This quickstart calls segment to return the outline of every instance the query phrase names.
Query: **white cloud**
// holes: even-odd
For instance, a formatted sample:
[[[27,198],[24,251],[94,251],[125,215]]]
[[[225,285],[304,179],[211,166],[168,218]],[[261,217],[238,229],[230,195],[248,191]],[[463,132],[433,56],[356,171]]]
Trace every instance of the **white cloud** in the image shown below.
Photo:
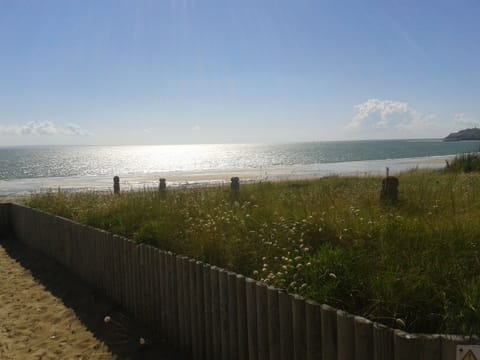
[[[351,122],[347,125],[347,129],[354,132],[361,132],[378,134],[391,135],[395,131],[394,135],[410,135],[427,130],[428,127],[432,126],[432,121],[434,117],[430,115],[421,114],[404,102],[391,100],[368,99],[365,103],[359,104],[354,106],[355,114]]]
[[[201,129],[202,128],[198,125],[194,125],[196,126],[192,127],[192,130],[196,132],[200,131]]]
[[[6,126],[0,125],[0,135],[30,136],[51,136],[55,135],[74,136],[89,136],[92,134],[87,131],[83,129],[79,126],[74,124],[68,124],[63,127],[56,126],[53,122],[49,121],[45,121],[41,122],[32,121],[22,125],[16,125]]]
[[[468,127],[480,127],[480,121],[476,120],[469,116],[464,113],[459,113],[454,116],[454,122],[457,124]]]

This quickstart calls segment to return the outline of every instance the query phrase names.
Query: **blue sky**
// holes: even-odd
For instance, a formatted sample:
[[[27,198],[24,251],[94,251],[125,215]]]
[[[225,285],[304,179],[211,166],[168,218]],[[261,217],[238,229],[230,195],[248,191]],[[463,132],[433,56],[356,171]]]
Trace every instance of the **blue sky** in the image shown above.
[[[450,132],[480,124],[480,0],[435,1],[342,0],[156,0],[106,1],[99,0],[43,1],[0,0],[0,145],[57,144],[155,144],[277,142],[363,139],[443,137]]]

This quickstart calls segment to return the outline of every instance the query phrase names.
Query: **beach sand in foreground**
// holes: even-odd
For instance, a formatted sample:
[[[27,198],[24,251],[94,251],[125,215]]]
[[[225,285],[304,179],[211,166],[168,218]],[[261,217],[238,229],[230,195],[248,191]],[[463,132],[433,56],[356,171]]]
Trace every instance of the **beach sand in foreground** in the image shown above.
[[[151,337],[150,333],[121,312],[117,306],[85,285],[54,262],[17,242],[0,240],[0,302],[0,359],[113,359],[118,358],[141,359],[178,359],[182,358],[160,339]],[[140,338],[146,339],[146,345],[140,346]],[[105,323],[105,316],[110,316],[111,321]]]

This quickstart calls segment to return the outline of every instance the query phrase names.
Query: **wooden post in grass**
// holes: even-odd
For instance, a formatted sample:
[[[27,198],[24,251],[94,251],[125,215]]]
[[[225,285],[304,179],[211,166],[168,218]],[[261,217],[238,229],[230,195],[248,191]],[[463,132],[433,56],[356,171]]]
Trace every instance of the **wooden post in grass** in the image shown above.
[[[160,178],[159,181],[159,192],[165,192],[166,188],[166,179],[164,178]]]
[[[398,191],[399,181],[397,177],[395,177],[389,176],[389,169],[387,166],[386,171],[386,176],[382,181],[381,200],[386,200],[390,201],[395,202],[398,200]]]
[[[120,194],[120,182],[119,182],[120,180],[118,176],[115,176],[113,179],[114,183],[114,187],[113,185],[114,190],[114,194]]]
[[[232,177],[231,180],[231,189],[233,193],[237,193],[240,189],[240,186],[239,177]]]

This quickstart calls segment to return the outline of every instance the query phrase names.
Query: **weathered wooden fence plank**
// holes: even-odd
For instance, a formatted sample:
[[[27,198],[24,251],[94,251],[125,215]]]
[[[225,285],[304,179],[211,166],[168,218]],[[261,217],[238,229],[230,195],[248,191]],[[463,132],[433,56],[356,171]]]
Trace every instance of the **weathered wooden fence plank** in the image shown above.
[[[120,302],[123,306],[126,306],[126,275],[127,269],[126,265],[127,263],[126,259],[127,255],[126,250],[126,241],[124,238],[118,237],[115,239],[119,242],[120,254],[120,263],[121,281]]]
[[[169,339],[173,344],[178,346],[178,330],[177,326],[178,320],[178,312],[176,292],[176,284],[175,261],[175,255],[169,251],[167,257],[169,283],[168,281],[169,299],[169,335]]]
[[[73,269],[73,247],[72,230],[73,222],[71,221],[66,221],[64,224],[64,237],[66,242],[65,247],[65,267],[71,270]]]
[[[393,337],[393,330],[381,324],[374,323],[373,327],[374,345],[374,360],[388,360],[392,358],[392,354],[394,354]]]
[[[400,330],[394,330],[394,348],[395,360],[428,360],[441,359],[441,336],[435,335],[409,334]]]
[[[52,234],[53,246],[53,258],[57,260],[60,263],[62,263],[63,255],[63,234],[62,230],[61,225],[64,219],[59,217],[55,217],[53,224]],[[34,218],[35,216],[35,212],[31,211],[29,213],[29,221],[32,222],[29,227],[30,232],[29,236],[35,239],[38,235],[37,227],[38,225]]]
[[[205,359],[213,359],[214,357],[213,343],[212,338],[213,330],[212,319],[213,321],[212,305],[213,299],[212,301],[211,280],[211,276],[210,274],[211,270],[210,265],[204,264],[202,269],[203,277],[204,306],[205,326]]]
[[[152,330],[154,326],[153,308],[154,310],[153,295],[153,282],[152,259],[152,247],[148,245],[145,248],[145,278],[146,286],[147,306],[146,310],[147,318],[147,323]]]
[[[10,235],[11,231],[11,227],[10,212],[11,214],[10,204],[0,204],[0,236],[3,237]]]
[[[441,353],[442,355],[441,360],[449,360],[456,359],[457,345],[467,344],[469,343],[469,339],[463,336],[457,335],[441,335]]]
[[[190,306],[188,310],[190,314],[190,319],[191,327],[190,325],[191,337],[191,344],[193,359],[198,359],[197,354],[198,356],[198,327],[197,318],[196,314],[198,297],[196,283],[196,270],[195,272],[196,265],[196,261],[193,259],[189,259],[188,264],[189,281],[188,294],[191,300],[190,302]]]
[[[212,267],[210,271],[210,279],[211,301],[211,306],[212,318],[211,322],[212,326],[212,355],[213,355],[212,359],[218,360],[221,359],[221,333],[219,293],[219,273],[218,268]]]
[[[246,280],[245,278],[246,286],[247,316],[248,342],[248,347],[249,359],[254,360],[258,358],[257,324],[257,320],[256,295],[256,283],[253,279],[247,278]]]
[[[126,308],[129,313],[134,313],[133,290],[133,279],[132,275],[133,275],[132,269],[133,263],[133,259],[134,245],[132,241],[125,241],[125,254],[126,268],[125,279],[126,287],[125,292],[126,304]]]
[[[87,229],[85,225],[81,225],[77,228],[78,234],[78,245],[77,252],[79,268],[80,272],[79,273],[80,277],[86,282],[88,282],[88,265],[86,257],[87,257],[87,244],[85,238],[87,237],[86,233]]]
[[[71,223],[70,226],[70,239],[71,253],[70,262],[71,266],[71,270],[78,275],[79,274],[78,255],[78,233],[77,228],[79,226],[75,223]]]
[[[321,351],[321,309],[320,305],[308,299],[305,303],[306,331],[306,353],[307,351],[306,359],[309,360],[321,359],[322,354]]]
[[[152,270],[154,275],[154,290],[153,294],[154,298],[154,303],[153,316],[155,320],[155,324],[156,324],[154,329],[157,335],[162,335],[162,328],[161,324],[162,320],[161,315],[161,307],[163,306],[161,298],[161,292],[160,271],[160,256],[158,248],[153,248],[153,256],[152,263],[153,261],[153,266]]]
[[[298,295],[293,296],[292,308],[293,310],[292,316],[293,322],[294,359],[298,360],[302,360],[306,358],[306,330],[305,307],[305,299]]]
[[[166,253],[163,251],[159,251],[160,282],[161,300],[161,314],[162,322],[161,320],[162,328],[162,334],[164,338],[168,339],[168,301],[167,294],[168,290],[167,281],[166,258]]]
[[[337,324],[336,319],[337,315],[336,313],[336,309],[324,304],[321,305],[322,337],[322,360],[337,360]]]
[[[185,319],[185,311],[186,313],[185,302],[184,279],[185,274],[183,267],[183,257],[178,254],[175,258],[175,264],[176,268],[178,285],[177,288],[178,313],[178,317],[179,323],[178,322],[179,333],[179,339],[178,339],[180,347],[184,349],[187,348],[186,335],[186,331],[187,325]]]
[[[132,257],[132,275],[133,283],[132,281],[133,292],[133,296],[134,314],[136,318],[140,318],[140,291],[139,287],[140,281],[140,274],[139,245],[135,244],[133,248]]]
[[[337,311],[337,341],[338,347],[337,354],[338,360],[355,360],[355,337],[354,320],[354,316],[344,311]]]
[[[247,315],[247,310],[246,287],[246,281],[245,277],[241,275],[237,275],[236,278],[237,312],[237,320],[238,342],[238,360],[248,360],[248,338]]]
[[[205,339],[208,335],[205,331],[205,316],[204,309],[205,305],[204,288],[203,263],[199,261],[196,261],[194,271],[195,269],[196,282],[195,282],[197,298],[196,300],[196,304],[197,330],[196,336],[197,340],[197,349],[196,358],[200,360],[208,359],[205,356]]]
[[[228,315],[229,337],[229,352],[231,360],[237,360],[239,351],[238,346],[238,340],[239,332],[238,334],[237,301],[237,274],[228,271],[227,276],[228,298]]]
[[[124,285],[123,284],[123,279],[124,277],[122,269],[123,254],[122,247],[122,241],[118,241],[118,239],[111,237],[111,240],[113,244],[113,252],[112,256],[114,257],[114,270],[116,275],[115,278],[115,285],[114,283],[115,291],[115,299],[117,303],[121,304],[122,300],[123,290]]]
[[[221,333],[220,333],[222,360],[229,360],[230,356],[229,335],[228,312],[228,276],[226,271],[222,269],[219,272],[219,292],[220,314],[220,319]]]
[[[369,320],[363,317],[355,316],[354,318],[355,340],[355,360],[369,360],[373,359],[373,323]]]
[[[105,282],[107,291],[110,297],[118,301],[117,295],[118,279],[123,274],[119,273],[115,267],[115,263],[120,255],[116,253],[115,248],[118,241],[111,234],[103,232],[98,232],[96,236],[97,242],[97,249],[99,250],[99,254],[95,257],[97,269],[98,271],[102,271],[104,275],[98,277]]]
[[[95,257],[96,266],[98,266],[97,270],[102,272],[104,276],[98,275],[102,282],[106,283],[105,288],[109,296],[114,297],[115,289],[115,285],[116,277],[122,274],[115,274],[114,263],[115,259],[115,255],[112,254],[113,248],[117,242],[115,238],[111,235],[105,232],[97,232],[96,237],[96,248],[99,253]]]
[[[184,310],[183,317],[184,339],[186,345],[185,349],[188,353],[192,353],[192,343],[191,318],[192,315],[190,311],[192,298],[190,292],[190,282],[189,263],[189,259],[186,257],[182,257],[182,276],[181,283],[183,290],[183,299],[182,303]]]
[[[290,295],[282,291],[278,293],[279,303],[279,311],[280,333],[280,345],[281,350],[280,355],[281,360],[289,360],[294,358],[293,330],[293,324],[292,305],[293,299]]]
[[[92,284],[92,268],[93,258],[91,255],[93,251],[91,238],[92,234],[90,226],[83,226],[82,230],[82,243],[81,245],[83,249],[82,254],[83,254],[82,258],[84,274],[84,281],[90,285]],[[54,241],[50,241],[51,246],[50,250],[53,255],[54,249]]]
[[[275,360],[280,359],[280,323],[278,289],[272,287],[268,287],[267,290],[268,321],[268,332],[269,354],[269,360]]]
[[[268,321],[268,294],[267,287],[265,284],[257,282],[256,285],[256,302],[257,324],[257,339],[258,355],[258,359],[269,359],[269,341],[268,328],[269,330]]]
[[[146,323],[148,315],[146,312],[146,307],[147,303],[146,298],[147,294],[146,293],[146,288],[145,261],[145,244],[139,244],[138,249],[139,271],[138,286],[139,294],[139,312],[140,318],[143,323]]]

